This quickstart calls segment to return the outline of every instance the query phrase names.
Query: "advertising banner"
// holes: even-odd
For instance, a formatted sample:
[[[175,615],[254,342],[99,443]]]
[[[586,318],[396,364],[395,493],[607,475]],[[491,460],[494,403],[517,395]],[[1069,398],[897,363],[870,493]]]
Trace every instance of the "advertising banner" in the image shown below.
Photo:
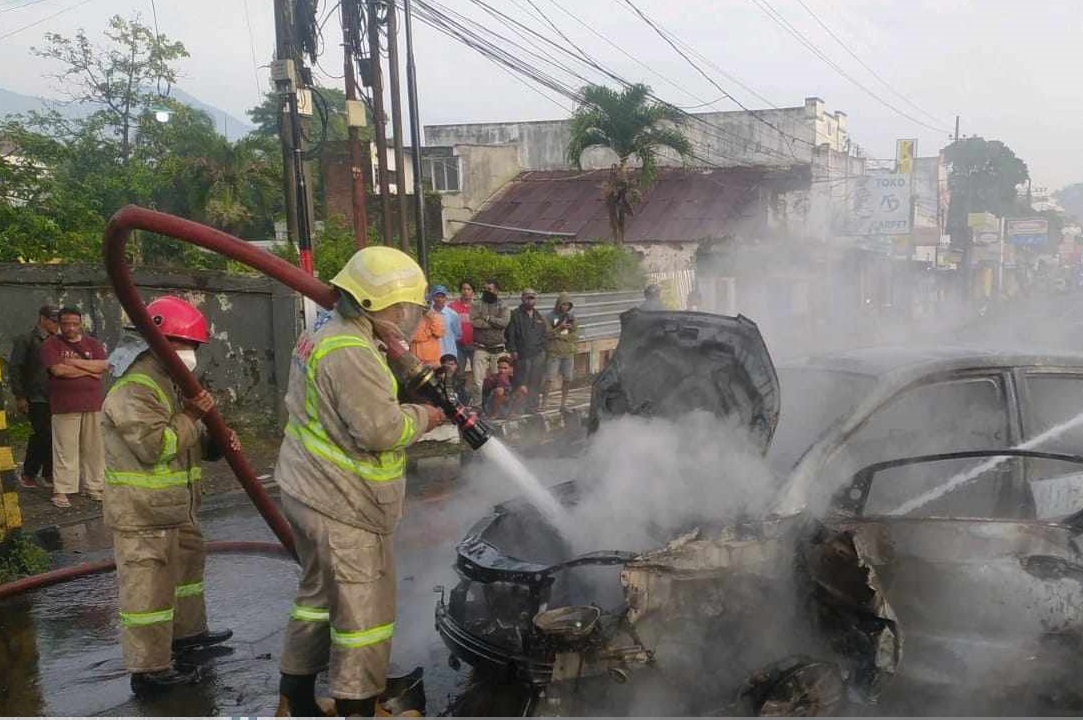
[[[1006,224],[1006,238],[1009,243],[1019,247],[1032,247],[1045,244],[1048,240],[1048,221],[1044,218],[1027,218],[1025,219],[1007,219]]]
[[[845,235],[905,235],[911,233],[911,185],[909,176],[900,174],[863,176],[853,179],[850,208],[846,223]]]

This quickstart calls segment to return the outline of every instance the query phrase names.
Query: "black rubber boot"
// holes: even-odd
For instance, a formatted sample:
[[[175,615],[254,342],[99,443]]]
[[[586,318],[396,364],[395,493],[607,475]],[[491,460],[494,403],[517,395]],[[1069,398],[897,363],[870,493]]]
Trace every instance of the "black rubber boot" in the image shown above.
[[[335,711],[337,716],[346,717],[375,717],[377,699],[373,697],[359,700],[355,699],[335,699]]]
[[[204,648],[220,644],[229,640],[233,635],[233,631],[229,628],[220,630],[206,630],[202,633],[184,638],[174,639],[172,643],[172,650],[175,654]]]
[[[201,677],[199,666],[191,666],[179,669],[175,667],[159,671],[143,673],[133,673],[131,677],[131,690],[138,696],[144,696],[159,693],[178,686],[198,683]]]
[[[315,697],[315,689],[316,675],[294,675],[282,673],[280,677],[280,691],[279,716],[304,717],[319,717],[324,715],[323,710],[317,705]]]

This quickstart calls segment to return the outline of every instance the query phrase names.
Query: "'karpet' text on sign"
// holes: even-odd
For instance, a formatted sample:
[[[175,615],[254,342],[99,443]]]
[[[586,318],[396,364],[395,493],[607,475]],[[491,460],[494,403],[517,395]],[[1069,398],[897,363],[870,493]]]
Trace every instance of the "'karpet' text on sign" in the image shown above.
[[[873,175],[854,178],[852,187],[850,211],[846,224],[847,235],[896,235],[911,233],[911,190],[910,177],[905,175]]]

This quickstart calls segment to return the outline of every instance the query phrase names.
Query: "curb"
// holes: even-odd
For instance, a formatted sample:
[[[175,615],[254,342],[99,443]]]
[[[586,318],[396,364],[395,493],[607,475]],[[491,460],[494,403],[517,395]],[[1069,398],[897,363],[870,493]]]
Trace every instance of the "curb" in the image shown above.
[[[4,554],[5,541],[20,530],[22,526],[22,520],[19,502],[18,487],[16,476],[16,467],[12,447],[10,443],[6,412],[0,408],[0,555]],[[3,379],[2,369],[0,369],[0,385]]]

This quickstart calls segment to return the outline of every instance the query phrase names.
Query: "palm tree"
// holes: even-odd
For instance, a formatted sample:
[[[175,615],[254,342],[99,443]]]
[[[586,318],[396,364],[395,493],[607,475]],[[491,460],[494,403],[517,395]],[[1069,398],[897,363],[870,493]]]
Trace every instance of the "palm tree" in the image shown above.
[[[650,86],[634,83],[620,91],[601,85],[588,85],[581,90],[582,99],[571,120],[570,137],[567,153],[570,163],[581,169],[581,154],[590,147],[607,147],[617,155],[619,162],[611,168],[609,179],[602,186],[603,197],[607,208],[612,236],[616,243],[623,242],[626,221],[641,198],[641,191],[652,183],[657,173],[658,153],[663,148],[669,148],[684,158],[692,154],[692,145],[679,129],[684,117],[674,106],[652,100]],[[634,156],[639,162],[638,173],[629,167],[629,160]]]

